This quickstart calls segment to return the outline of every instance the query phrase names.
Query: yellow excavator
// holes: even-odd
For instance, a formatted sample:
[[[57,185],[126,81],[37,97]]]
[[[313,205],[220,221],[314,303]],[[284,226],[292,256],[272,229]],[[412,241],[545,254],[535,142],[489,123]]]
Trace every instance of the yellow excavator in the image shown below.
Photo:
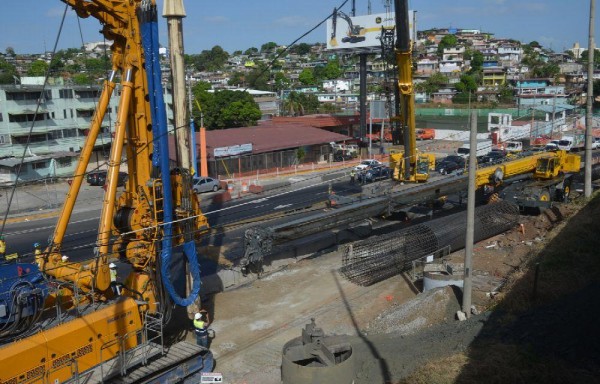
[[[30,265],[10,264],[12,276],[0,278],[0,383],[108,382],[113,378],[140,372],[139,365],[153,364],[153,368],[135,377],[163,382],[198,371],[212,371],[213,359],[209,350],[193,344],[182,342],[167,344],[164,332],[175,306],[188,306],[197,299],[201,287],[195,241],[208,230],[207,220],[201,211],[197,195],[192,192],[191,177],[187,169],[171,169],[169,162],[168,129],[162,88],[158,49],[157,8],[154,0],[62,0],[82,18],[94,17],[101,22],[103,36],[112,43],[112,70],[106,81],[55,230],[46,249]],[[70,260],[61,246],[112,94],[116,88],[120,96],[114,135],[108,165],[107,180],[95,250],[85,261]],[[172,261],[175,246],[181,246],[190,266],[194,284],[187,297],[182,297],[174,287]],[[112,261],[119,262],[131,272],[120,285],[120,296],[112,290],[109,265]],[[117,195],[118,175],[125,161],[129,176],[125,191]]]
[[[400,126],[403,133],[404,150],[390,153],[389,162],[394,180],[402,182],[423,182],[428,180],[430,171],[435,167],[435,155],[418,151],[416,145],[415,99],[412,72],[412,48],[410,38],[408,4],[407,0],[395,0],[396,36],[395,54],[398,72],[399,108],[398,114],[390,120]]]

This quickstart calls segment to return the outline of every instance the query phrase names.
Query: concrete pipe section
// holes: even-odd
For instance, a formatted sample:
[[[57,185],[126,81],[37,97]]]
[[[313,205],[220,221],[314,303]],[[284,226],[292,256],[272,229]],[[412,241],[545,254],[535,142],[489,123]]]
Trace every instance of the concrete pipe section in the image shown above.
[[[284,344],[281,371],[283,384],[329,383],[351,384],[355,378],[355,358],[350,343],[336,343],[332,337],[325,337],[322,329],[317,327],[314,318],[302,331],[302,336]]]

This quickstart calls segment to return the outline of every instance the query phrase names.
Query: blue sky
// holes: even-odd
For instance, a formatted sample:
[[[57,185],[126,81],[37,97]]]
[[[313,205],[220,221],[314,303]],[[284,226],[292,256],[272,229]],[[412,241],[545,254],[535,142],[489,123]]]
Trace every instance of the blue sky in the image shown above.
[[[493,33],[498,37],[513,38],[527,43],[536,40],[546,47],[558,52],[570,49],[576,41],[583,47],[588,46],[590,0],[455,0],[409,0],[409,9],[417,11],[417,29],[453,27],[480,30]],[[282,45],[288,45],[330,15],[334,7],[340,6],[344,0],[246,0],[220,1],[198,0],[183,0],[187,16],[183,21],[185,53],[196,54],[218,45],[229,52],[255,47],[259,48],[264,43],[272,41]],[[4,5],[0,17],[0,51],[4,52],[7,47],[12,47],[16,53],[38,53],[52,50],[60,29],[60,23],[65,4],[57,0],[2,0]],[[69,9],[57,48],[62,49],[81,46],[82,37],[84,42],[102,41],[102,36],[98,32],[100,25],[95,19],[80,19],[81,33],[74,12]],[[324,24],[299,42],[305,43],[326,42],[327,37]],[[357,15],[367,14],[369,1],[365,0],[355,0]],[[384,0],[371,0],[372,13],[385,12]],[[600,2],[596,5],[595,41],[598,46],[600,7]],[[161,44],[166,45],[166,22],[161,18],[160,26]],[[341,8],[345,13],[351,14],[351,0]],[[157,0],[161,14],[163,0]]]

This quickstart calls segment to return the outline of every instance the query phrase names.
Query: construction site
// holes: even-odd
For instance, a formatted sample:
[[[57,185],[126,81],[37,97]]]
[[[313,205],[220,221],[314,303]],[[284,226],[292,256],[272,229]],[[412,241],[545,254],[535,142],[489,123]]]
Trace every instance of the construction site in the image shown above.
[[[257,184],[233,205],[231,184],[214,186],[212,200],[204,203],[193,188],[195,163],[190,159],[190,132],[176,135],[180,164],[171,164],[159,53],[156,2],[147,1],[62,0],[81,16],[97,18],[113,44],[112,70],[107,79],[61,209],[44,218],[56,218],[56,225],[3,222],[15,226],[11,236],[48,233],[48,241],[24,257],[7,255],[3,236],[0,269],[0,383],[365,383],[595,382],[599,371],[598,334],[593,323],[597,317],[598,267],[597,258],[600,202],[593,190],[600,168],[600,157],[591,148],[591,118],[587,119],[587,140],[579,152],[557,147],[513,153],[499,161],[484,161],[479,155],[476,112],[470,115],[469,142],[450,149],[444,140],[417,148],[417,135],[408,0],[394,1],[394,28],[352,28],[346,38],[332,32],[330,44],[357,44],[367,40],[366,33],[393,34],[392,55],[396,69],[394,110],[390,110],[393,136],[402,142],[379,159],[361,159],[324,171],[291,176],[283,186],[268,188]],[[119,80],[119,111],[102,192],[92,191],[89,201],[78,204],[78,197],[86,197],[85,179],[101,124]],[[181,7],[165,7],[169,18],[176,126],[195,126],[187,120],[182,50],[177,46]],[[93,248],[79,247],[90,219],[94,228]],[[442,147],[458,165],[451,171],[438,154]],[[332,23],[353,20],[334,9]],[[122,164],[126,164],[128,177],[119,181]],[[206,176],[206,161],[200,161],[199,174]],[[429,141],[442,133],[430,132]]]

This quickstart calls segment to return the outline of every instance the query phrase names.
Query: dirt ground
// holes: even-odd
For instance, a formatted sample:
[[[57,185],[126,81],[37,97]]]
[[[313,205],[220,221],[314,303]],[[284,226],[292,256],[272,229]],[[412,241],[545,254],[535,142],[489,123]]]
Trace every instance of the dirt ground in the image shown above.
[[[441,357],[465,349],[481,331],[490,313],[485,311],[502,295],[502,286],[506,279],[520,269],[530,253],[545,244],[549,231],[578,209],[574,204],[558,205],[538,216],[521,216],[520,225],[510,231],[475,244],[473,259],[473,275],[482,277],[474,287],[472,301],[480,315],[463,322],[456,321],[456,312],[460,310],[461,290],[450,287],[440,288],[421,294],[404,274],[367,287],[360,287],[344,279],[337,270],[342,265],[341,252],[332,252],[318,257],[299,260],[275,272],[237,288],[214,295],[206,305],[213,317],[211,327],[215,333],[210,346],[217,362],[215,372],[221,372],[226,383],[281,383],[282,348],[285,343],[301,335],[302,328],[314,318],[327,336],[342,335],[350,342],[359,358],[355,383],[377,383],[398,382],[431,358]],[[464,250],[449,255],[448,261],[464,262]]]

